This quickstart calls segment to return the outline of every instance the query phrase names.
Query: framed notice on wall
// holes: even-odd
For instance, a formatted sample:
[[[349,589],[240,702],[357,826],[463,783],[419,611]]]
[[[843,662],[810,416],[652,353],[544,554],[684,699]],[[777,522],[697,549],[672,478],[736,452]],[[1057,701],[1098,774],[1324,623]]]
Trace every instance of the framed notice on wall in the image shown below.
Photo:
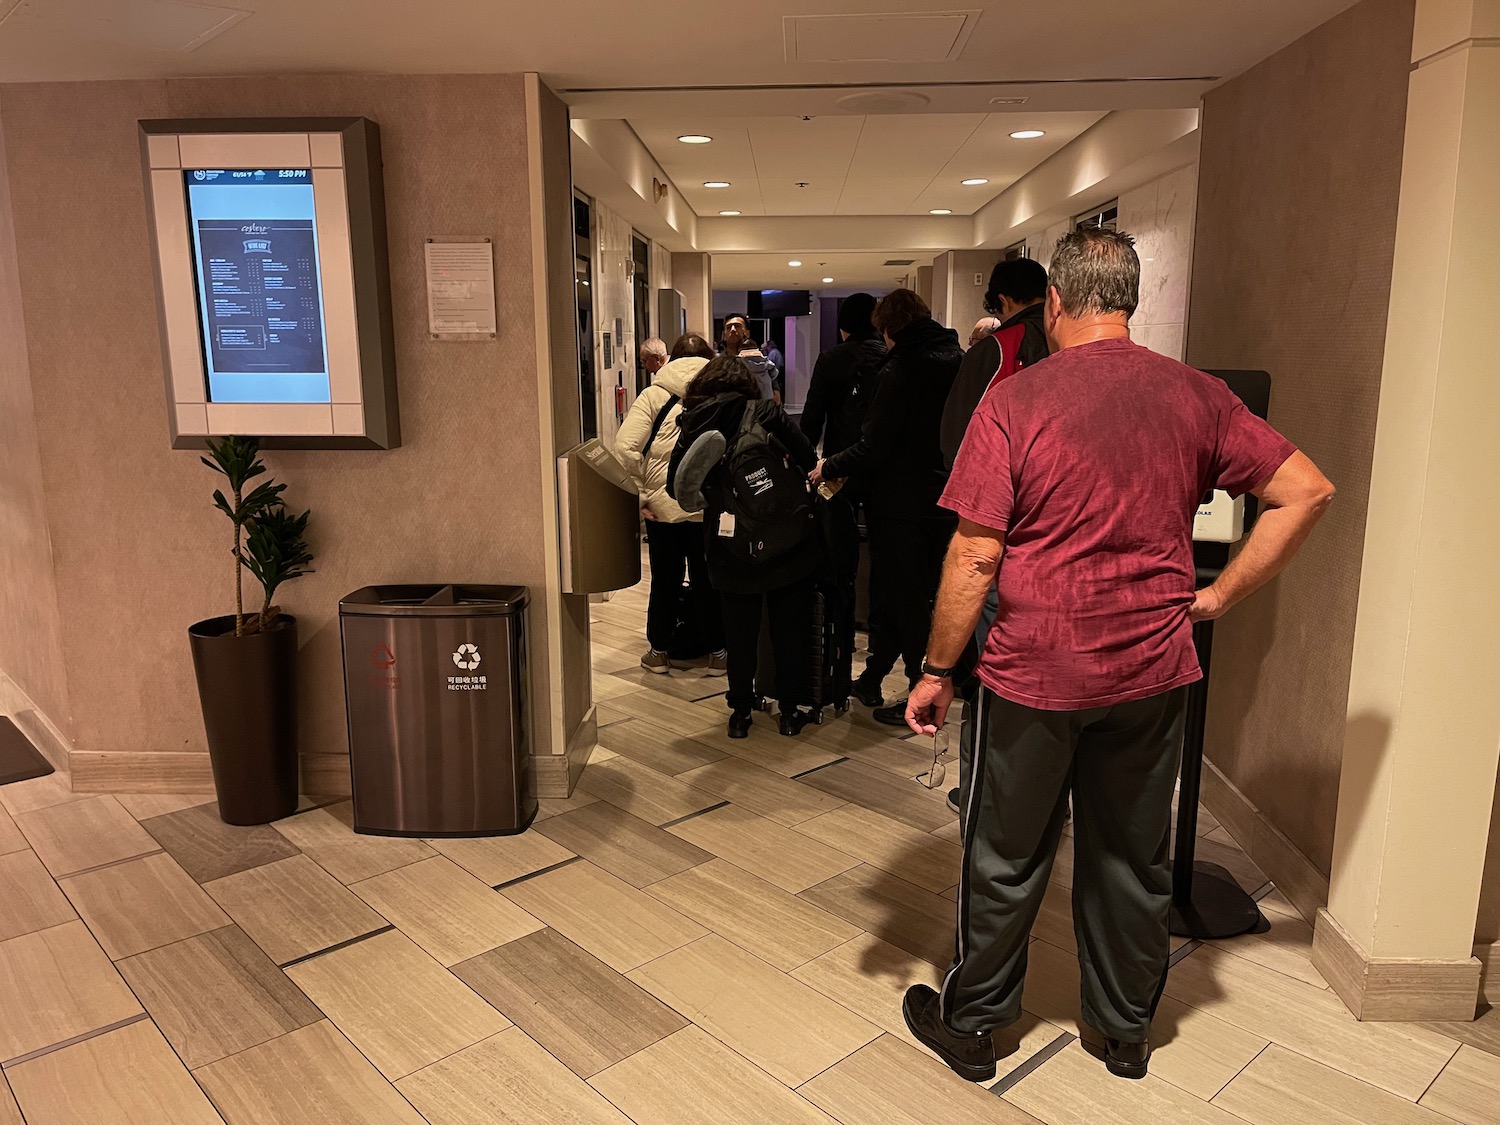
[[[494,338],[498,332],[495,297],[493,244],[489,237],[432,237],[426,241],[426,275],[430,333],[435,338]]]

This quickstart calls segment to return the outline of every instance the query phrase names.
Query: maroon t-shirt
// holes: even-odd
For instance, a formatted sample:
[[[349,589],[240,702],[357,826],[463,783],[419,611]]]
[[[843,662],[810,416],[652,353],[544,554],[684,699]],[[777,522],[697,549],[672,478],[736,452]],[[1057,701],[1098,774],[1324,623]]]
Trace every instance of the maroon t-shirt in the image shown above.
[[[1008,700],[1045,710],[1083,710],[1149,697],[1200,679],[1190,620],[1196,582],[1191,535],[1195,510],[1210,487],[1239,495],[1268,480],[1296,448],[1248,410],[1225,383],[1124,339],[1100,341],[1063,350],[991,388],[974,414],[941,503],[974,523],[1005,532],[1005,553],[998,572],[999,613],[982,656],[979,673],[986,686]]]

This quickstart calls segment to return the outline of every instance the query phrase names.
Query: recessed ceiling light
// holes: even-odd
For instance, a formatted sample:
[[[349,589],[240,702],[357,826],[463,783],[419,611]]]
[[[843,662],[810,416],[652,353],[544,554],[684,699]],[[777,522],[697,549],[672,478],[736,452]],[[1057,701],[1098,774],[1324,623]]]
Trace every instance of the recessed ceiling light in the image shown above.
[[[706,135],[692,134],[679,136],[678,139],[681,143],[690,144],[704,144],[711,143],[712,137]]]
[[[797,268],[802,266],[802,262],[799,260],[792,260],[788,262],[788,266],[793,268]]]
[[[986,178],[976,177],[962,180],[961,182],[963,186],[979,186],[987,184],[990,181]]]
[[[1044,130],[1034,129],[1024,129],[1010,133],[1010,138],[1019,140],[1034,139],[1039,138],[1045,135]]]
[[[727,181],[706,181],[703,185],[705,188],[718,189],[728,188],[732,185]]]
[[[951,215],[952,213],[951,209],[941,208],[937,208],[935,209],[931,209],[929,213],[936,216],[942,216]]]
[[[823,284],[831,284],[834,282],[834,278],[830,277],[825,277],[821,280]]]
[[[722,216],[729,217],[742,215],[739,210],[723,210],[718,213]]]

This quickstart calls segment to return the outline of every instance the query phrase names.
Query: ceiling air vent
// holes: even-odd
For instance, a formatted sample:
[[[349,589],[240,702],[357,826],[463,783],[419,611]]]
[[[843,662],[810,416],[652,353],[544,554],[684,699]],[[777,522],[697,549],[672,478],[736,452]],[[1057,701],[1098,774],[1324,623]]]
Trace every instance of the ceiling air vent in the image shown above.
[[[981,14],[978,9],[941,12],[783,16],[785,56],[787,62],[941,62],[958,60]]]
[[[95,0],[21,0],[15,6],[0,0],[0,22],[6,23],[7,30],[27,28],[51,34],[172,52],[191,52],[251,15],[250,11],[215,4],[166,0],[114,0],[104,5]]]
[[[913,264],[916,259],[889,259],[884,262],[884,266],[905,266]]]

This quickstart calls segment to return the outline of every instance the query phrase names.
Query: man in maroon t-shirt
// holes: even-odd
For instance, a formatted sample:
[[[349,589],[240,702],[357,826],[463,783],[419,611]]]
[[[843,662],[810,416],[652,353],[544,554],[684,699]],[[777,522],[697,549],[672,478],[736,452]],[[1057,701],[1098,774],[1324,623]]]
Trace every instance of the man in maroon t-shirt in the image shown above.
[[[929,736],[942,726],[953,698],[952,674],[991,588],[998,591],[999,613],[980,660],[974,760],[967,780],[956,955],[939,992],[919,984],[908,991],[903,1009],[911,1031],[962,1077],[981,1082],[997,1072],[991,1033],[1019,1019],[1028,937],[1047,885],[1071,790],[1075,849],[1073,903],[1086,1020],[1105,1040],[1107,1065],[1114,1074],[1137,1079],[1147,1074],[1150,1024],[1167,969],[1170,813],[1182,741],[1186,685],[1202,677],[1192,641],[1193,622],[1217,618],[1285,568],[1333,498],[1333,487],[1303,454],[1245,407],[1223,382],[1131,343],[1127,324],[1139,297],[1139,262],[1129,235],[1089,228],[1061,238],[1052,261],[1044,324],[1055,354],[990,389],[974,414],[942,502],[961,518],[946,560],[922,678],[910,695],[907,717],[912,729]],[[1196,591],[1191,532],[1196,506],[1210,487],[1259,496],[1266,508],[1245,547],[1212,586]]]

